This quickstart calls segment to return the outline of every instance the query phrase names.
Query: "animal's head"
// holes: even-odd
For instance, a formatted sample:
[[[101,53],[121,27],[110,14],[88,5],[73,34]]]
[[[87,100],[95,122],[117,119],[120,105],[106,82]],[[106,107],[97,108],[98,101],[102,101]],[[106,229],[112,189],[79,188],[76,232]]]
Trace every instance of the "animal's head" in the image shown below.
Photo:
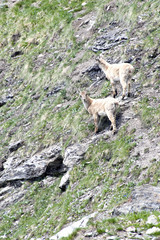
[[[87,98],[87,92],[86,91],[82,91],[79,93],[82,100],[85,101]]]

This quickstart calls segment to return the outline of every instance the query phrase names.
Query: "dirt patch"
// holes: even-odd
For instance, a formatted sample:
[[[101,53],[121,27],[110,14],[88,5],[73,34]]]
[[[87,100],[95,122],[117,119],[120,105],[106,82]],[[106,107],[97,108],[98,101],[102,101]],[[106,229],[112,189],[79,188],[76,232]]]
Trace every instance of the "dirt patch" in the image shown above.
[[[96,13],[92,12],[82,17],[76,19],[73,23],[73,27],[75,35],[76,38],[78,42],[81,42],[85,40],[85,41],[89,39],[93,35],[95,23],[96,23]]]

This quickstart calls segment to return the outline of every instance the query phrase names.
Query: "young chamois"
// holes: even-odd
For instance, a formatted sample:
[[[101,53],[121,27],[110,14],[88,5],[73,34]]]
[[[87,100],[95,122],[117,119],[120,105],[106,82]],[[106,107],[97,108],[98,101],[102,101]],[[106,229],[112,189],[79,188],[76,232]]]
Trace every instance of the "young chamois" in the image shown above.
[[[101,57],[100,57],[98,58],[97,58],[100,67],[105,74],[107,79],[111,82],[113,94],[113,96],[114,98],[117,94],[116,81],[120,81],[120,82],[122,86],[123,91],[122,96],[122,98],[123,100],[126,94],[127,86],[128,88],[128,98],[130,95],[131,77],[132,77],[134,71],[134,67],[130,64],[128,63],[110,64],[107,62]]]
[[[80,96],[84,105],[85,109],[89,112],[89,114],[93,115],[95,127],[95,133],[99,132],[98,131],[98,124],[100,116],[107,116],[111,122],[111,129],[113,129],[113,134],[116,133],[117,130],[116,125],[116,106],[120,105],[119,104],[117,100],[112,97],[108,97],[103,99],[93,99],[89,97],[85,91],[81,91],[80,94]]]

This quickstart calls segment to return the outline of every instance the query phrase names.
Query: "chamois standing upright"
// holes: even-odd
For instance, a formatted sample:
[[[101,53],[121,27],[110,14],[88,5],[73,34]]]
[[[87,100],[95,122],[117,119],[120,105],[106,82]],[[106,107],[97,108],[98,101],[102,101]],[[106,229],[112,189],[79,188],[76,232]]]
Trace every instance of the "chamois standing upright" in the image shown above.
[[[98,57],[100,58],[97,58],[100,67],[105,74],[107,79],[111,82],[112,88],[113,93],[112,94],[114,98],[117,94],[116,82],[119,81],[121,83],[123,91],[122,96],[122,100],[125,97],[127,88],[128,86],[128,97],[130,97],[131,78],[133,74],[134,68],[131,64],[127,63],[111,64],[107,63],[102,57]]]
[[[99,132],[98,131],[98,124],[100,116],[107,116],[111,122],[111,129],[113,129],[113,134],[117,132],[116,121],[116,108],[119,104],[117,100],[112,97],[108,97],[103,99],[94,99],[89,97],[86,91],[81,91],[80,94],[80,96],[85,108],[89,113],[89,114],[93,115],[95,127],[95,133]]]

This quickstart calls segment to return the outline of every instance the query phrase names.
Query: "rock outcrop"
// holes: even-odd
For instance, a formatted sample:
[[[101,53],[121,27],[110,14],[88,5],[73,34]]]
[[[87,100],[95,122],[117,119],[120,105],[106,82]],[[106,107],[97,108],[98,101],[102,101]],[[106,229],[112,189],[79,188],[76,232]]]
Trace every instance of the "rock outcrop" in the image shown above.
[[[49,147],[45,149],[33,156],[27,159],[20,159],[17,157],[10,156],[3,164],[3,168],[1,168],[0,179],[0,186],[2,190],[0,192],[0,210],[7,206],[17,201],[25,195],[26,190],[22,189],[18,190],[22,185],[23,181],[30,180],[42,179],[46,177],[46,176],[57,177],[60,175],[64,174],[61,180],[59,187],[62,191],[65,191],[69,183],[70,173],[74,165],[78,164],[83,158],[85,153],[88,148],[88,143],[84,143],[80,144],[76,144],[68,147],[65,151],[64,156],[64,160],[62,154],[62,148],[58,145],[54,145]],[[23,141],[19,141],[9,146],[11,152],[12,152],[20,147],[23,143]],[[7,196],[13,192],[11,197]]]
[[[128,201],[122,205],[114,209],[112,214],[115,215],[117,215],[131,213],[143,211],[160,211],[160,188],[149,185],[143,185],[135,188],[128,199]]]
[[[8,182],[11,182],[17,180],[24,180],[33,179],[41,177],[45,175],[50,175],[54,176],[64,172],[66,171],[66,169],[63,165],[63,159],[61,153],[61,147],[57,145],[48,148],[42,151],[41,153],[37,154],[30,158],[26,160],[18,159],[14,157],[9,157],[5,163],[3,165],[4,169],[1,173],[0,180],[0,186],[4,185]]]
[[[9,146],[9,151],[11,152],[15,151],[19,148],[23,146],[24,142],[25,141],[21,140],[19,141],[18,141],[14,143]]]
[[[55,240],[60,239],[64,237],[68,237],[77,229],[86,227],[87,224],[90,218],[92,218],[96,215],[96,211],[95,213],[91,214],[88,216],[83,217],[83,218],[78,221],[73,223],[67,227],[66,227],[56,234],[49,239],[51,240]]]

